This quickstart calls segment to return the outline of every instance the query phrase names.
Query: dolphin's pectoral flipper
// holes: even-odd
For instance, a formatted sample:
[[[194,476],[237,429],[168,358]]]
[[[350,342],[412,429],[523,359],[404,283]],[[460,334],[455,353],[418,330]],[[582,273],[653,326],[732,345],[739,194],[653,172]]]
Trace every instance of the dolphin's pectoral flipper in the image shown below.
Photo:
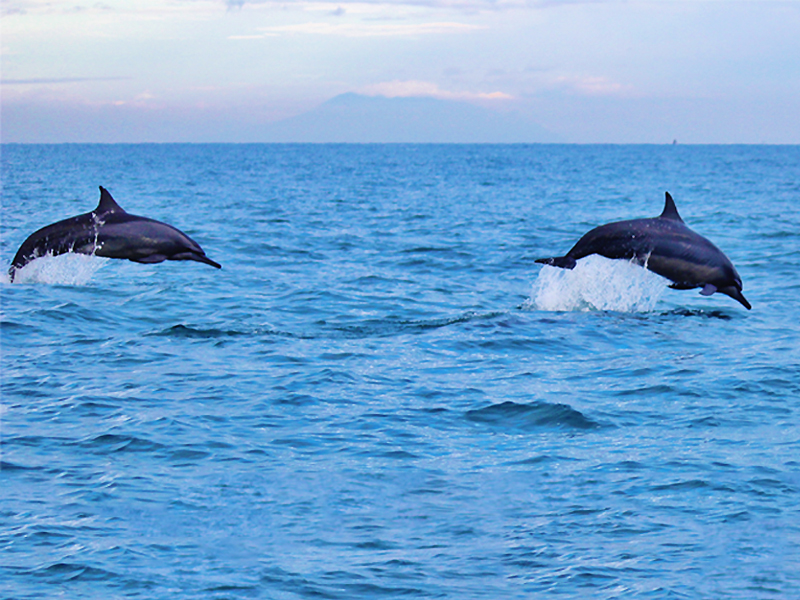
[[[700,293],[700,294],[705,296],[709,296],[717,292],[717,287],[712,284],[708,283],[703,287],[703,288]]]
[[[538,259],[534,262],[561,268],[573,270],[577,263],[576,259],[566,256],[562,257],[557,257]]]

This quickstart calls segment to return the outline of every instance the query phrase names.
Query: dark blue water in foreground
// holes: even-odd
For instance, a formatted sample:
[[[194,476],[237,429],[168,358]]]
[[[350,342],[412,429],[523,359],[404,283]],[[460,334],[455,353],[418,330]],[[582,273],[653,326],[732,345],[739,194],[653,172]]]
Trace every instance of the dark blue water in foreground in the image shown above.
[[[2,387],[0,497],[0,598],[292,599],[311,598],[799,598],[800,581],[800,147],[567,146],[3,146],[1,260],[6,266],[26,236],[45,224],[95,208],[103,184],[126,210],[172,223],[196,239],[223,270],[195,263],[140,264],[72,255],[36,261],[20,273],[20,284],[2,283]],[[572,273],[535,265],[534,258],[565,253],[584,231],[606,221],[659,215],[668,189],[689,226],[714,241],[738,267],[752,312],[727,297],[666,289],[664,281],[628,263],[589,258]]]

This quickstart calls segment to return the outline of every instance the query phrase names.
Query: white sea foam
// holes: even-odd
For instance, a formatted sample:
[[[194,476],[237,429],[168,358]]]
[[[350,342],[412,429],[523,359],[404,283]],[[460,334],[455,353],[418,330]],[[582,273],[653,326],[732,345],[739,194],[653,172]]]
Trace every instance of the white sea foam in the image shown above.
[[[550,311],[575,311],[608,310],[627,312],[645,312],[653,310],[667,286],[667,280],[631,262],[620,260],[612,260],[596,255],[592,255],[579,261],[573,270],[544,266],[533,286],[532,294],[525,306],[530,309]]]
[[[110,259],[96,256],[73,253],[67,253],[58,256],[46,255],[34,260],[15,272],[14,283],[27,284],[35,283],[69,285],[85,285],[90,282],[96,272],[104,266]],[[4,282],[8,282],[8,275],[4,272]]]

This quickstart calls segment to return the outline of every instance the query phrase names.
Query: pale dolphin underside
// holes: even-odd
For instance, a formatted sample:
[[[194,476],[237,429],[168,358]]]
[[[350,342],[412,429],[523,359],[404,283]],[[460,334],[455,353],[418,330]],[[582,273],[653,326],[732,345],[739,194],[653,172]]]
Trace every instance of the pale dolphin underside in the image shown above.
[[[702,288],[701,295],[710,295],[718,291],[736,300],[749,310],[751,306],[742,294],[742,281],[731,261],[710,241],[691,230],[680,217],[671,195],[667,191],[664,210],[659,217],[621,221],[602,225],[586,233],[565,256],[539,259],[535,262],[573,270],[577,260],[595,253],[611,259],[628,259],[672,281],[671,288],[684,289]]]
[[[141,263],[157,263],[167,260],[192,260],[220,268],[220,264],[208,258],[200,246],[186,234],[167,224],[151,219],[126,213],[116,202],[108,191],[101,186],[99,204],[94,211],[66,219],[44,227],[30,235],[23,243],[16,254],[9,269],[10,281],[14,281],[16,271],[35,259],[47,255],[54,256],[70,252],[111,258],[126,259]]]

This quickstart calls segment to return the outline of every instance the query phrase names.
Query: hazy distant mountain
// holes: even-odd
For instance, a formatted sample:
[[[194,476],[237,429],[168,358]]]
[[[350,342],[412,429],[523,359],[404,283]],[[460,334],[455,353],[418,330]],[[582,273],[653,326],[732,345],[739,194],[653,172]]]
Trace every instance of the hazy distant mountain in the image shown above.
[[[371,97],[348,92],[335,97],[307,113],[273,124],[267,128],[265,141],[279,142],[428,143],[475,143],[558,142],[558,137],[539,125],[528,121],[516,114],[500,113],[463,102],[420,97],[410,98]]]

